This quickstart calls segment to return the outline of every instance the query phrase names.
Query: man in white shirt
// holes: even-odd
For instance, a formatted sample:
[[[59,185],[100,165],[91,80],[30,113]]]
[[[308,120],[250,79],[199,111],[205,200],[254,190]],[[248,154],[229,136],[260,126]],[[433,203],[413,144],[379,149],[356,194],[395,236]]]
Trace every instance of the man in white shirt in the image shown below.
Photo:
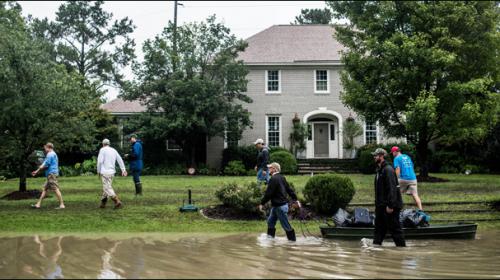
[[[121,157],[118,153],[114,148],[110,147],[110,142],[108,139],[104,139],[102,143],[103,147],[100,149],[97,161],[97,172],[100,177],[102,181],[103,187],[103,193],[100,208],[105,208],[109,196],[110,200],[113,200],[115,204],[114,208],[116,209],[122,206],[121,202],[115,193],[112,187],[112,182],[116,171],[115,166],[117,161],[122,172],[122,176],[127,176],[127,172],[123,161]]]

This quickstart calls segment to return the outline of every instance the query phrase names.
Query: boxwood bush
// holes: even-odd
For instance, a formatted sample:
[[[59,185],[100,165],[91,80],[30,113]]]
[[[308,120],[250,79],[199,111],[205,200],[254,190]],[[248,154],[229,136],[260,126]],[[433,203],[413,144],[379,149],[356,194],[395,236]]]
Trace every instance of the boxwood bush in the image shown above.
[[[304,196],[307,202],[311,204],[315,211],[321,214],[332,215],[340,208],[346,208],[352,199],[355,193],[355,189],[351,180],[347,177],[331,174],[321,174],[310,178],[305,187],[304,192]]]
[[[236,176],[240,176],[245,175],[247,174],[247,170],[245,168],[244,164],[240,161],[230,161],[226,167],[224,169],[224,173],[225,175]]]
[[[281,168],[281,173],[288,174],[295,174],[297,171],[297,161],[293,155],[290,152],[286,151],[278,151],[270,154],[270,162],[276,162],[280,164]]]
[[[391,143],[389,144],[368,144],[363,146],[359,148],[357,156],[358,162],[359,172],[366,174],[374,174],[376,170],[376,165],[373,158],[374,157],[370,154],[378,148],[382,148],[386,150],[388,154],[386,158],[387,161],[392,164],[393,158],[390,151],[393,146],[397,146],[401,149],[402,153],[407,154],[413,161],[416,166],[416,151],[414,146],[409,144],[401,143]]]
[[[256,213],[257,209],[256,207],[260,202],[263,195],[263,192],[259,186],[254,182],[248,184],[242,185],[234,182],[232,183],[228,183],[222,186],[215,194],[221,203],[227,207],[233,208],[243,212],[252,213]]]

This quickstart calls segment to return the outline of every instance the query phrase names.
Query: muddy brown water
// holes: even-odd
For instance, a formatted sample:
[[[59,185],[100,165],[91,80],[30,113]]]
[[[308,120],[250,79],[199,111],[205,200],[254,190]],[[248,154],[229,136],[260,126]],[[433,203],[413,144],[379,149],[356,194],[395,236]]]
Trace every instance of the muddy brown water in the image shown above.
[[[486,231],[478,234],[475,240],[408,241],[408,248],[398,249],[389,241],[381,247],[374,247],[370,240],[348,241],[335,241],[309,237],[299,237],[297,243],[291,243],[282,237],[272,240],[263,235],[249,234],[227,235],[175,234],[141,235],[129,236],[125,235],[93,236],[5,236],[0,238],[0,278],[43,278],[47,279],[64,278],[368,278],[500,278],[500,231]]]

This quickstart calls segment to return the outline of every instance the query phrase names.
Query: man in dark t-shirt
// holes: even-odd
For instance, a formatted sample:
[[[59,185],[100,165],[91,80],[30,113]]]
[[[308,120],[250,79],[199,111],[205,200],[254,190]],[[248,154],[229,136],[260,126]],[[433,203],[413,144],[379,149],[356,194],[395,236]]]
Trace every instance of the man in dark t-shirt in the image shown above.
[[[263,139],[257,139],[254,143],[258,151],[257,162],[255,169],[257,172],[257,182],[260,186],[261,183],[267,184],[269,182],[270,176],[267,165],[268,165],[269,159],[269,151],[267,147],[265,146],[264,141]]]

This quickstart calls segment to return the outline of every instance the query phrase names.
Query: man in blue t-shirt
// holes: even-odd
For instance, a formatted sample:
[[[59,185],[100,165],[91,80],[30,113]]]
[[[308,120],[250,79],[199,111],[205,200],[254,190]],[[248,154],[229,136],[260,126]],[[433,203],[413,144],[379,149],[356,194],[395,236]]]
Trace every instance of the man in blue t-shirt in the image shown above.
[[[395,146],[391,148],[391,152],[394,157],[394,161],[393,163],[396,174],[398,178],[400,189],[402,193],[406,193],[408,195],[412,195],[417,206],[419,210],[423,210],[422,205],[420,198],[418,194],[417,185],[417,180],[416,175],[414,171],[414,166],[411,158],[407,155],[401,153],[400,148]]]
[[[36,176],[41,170],[45,170],[45,175],[47,179],[42,191],[42,193],[38,201],[35,205],[32,205],[32,208],[39,209],[42,201],[46,196],[47,191],[52,190],[54,191],[58,200],[60,205],[57,209],[64,209],[65,207],[63,200],[62,195],[60,191],[57,178],[59,174],[58,159],[57,155],[54,150],[54,145],[50,142],[43,146],[46,154],[45,160],[42,164],[38,169],[32,172],[32,176]]]

